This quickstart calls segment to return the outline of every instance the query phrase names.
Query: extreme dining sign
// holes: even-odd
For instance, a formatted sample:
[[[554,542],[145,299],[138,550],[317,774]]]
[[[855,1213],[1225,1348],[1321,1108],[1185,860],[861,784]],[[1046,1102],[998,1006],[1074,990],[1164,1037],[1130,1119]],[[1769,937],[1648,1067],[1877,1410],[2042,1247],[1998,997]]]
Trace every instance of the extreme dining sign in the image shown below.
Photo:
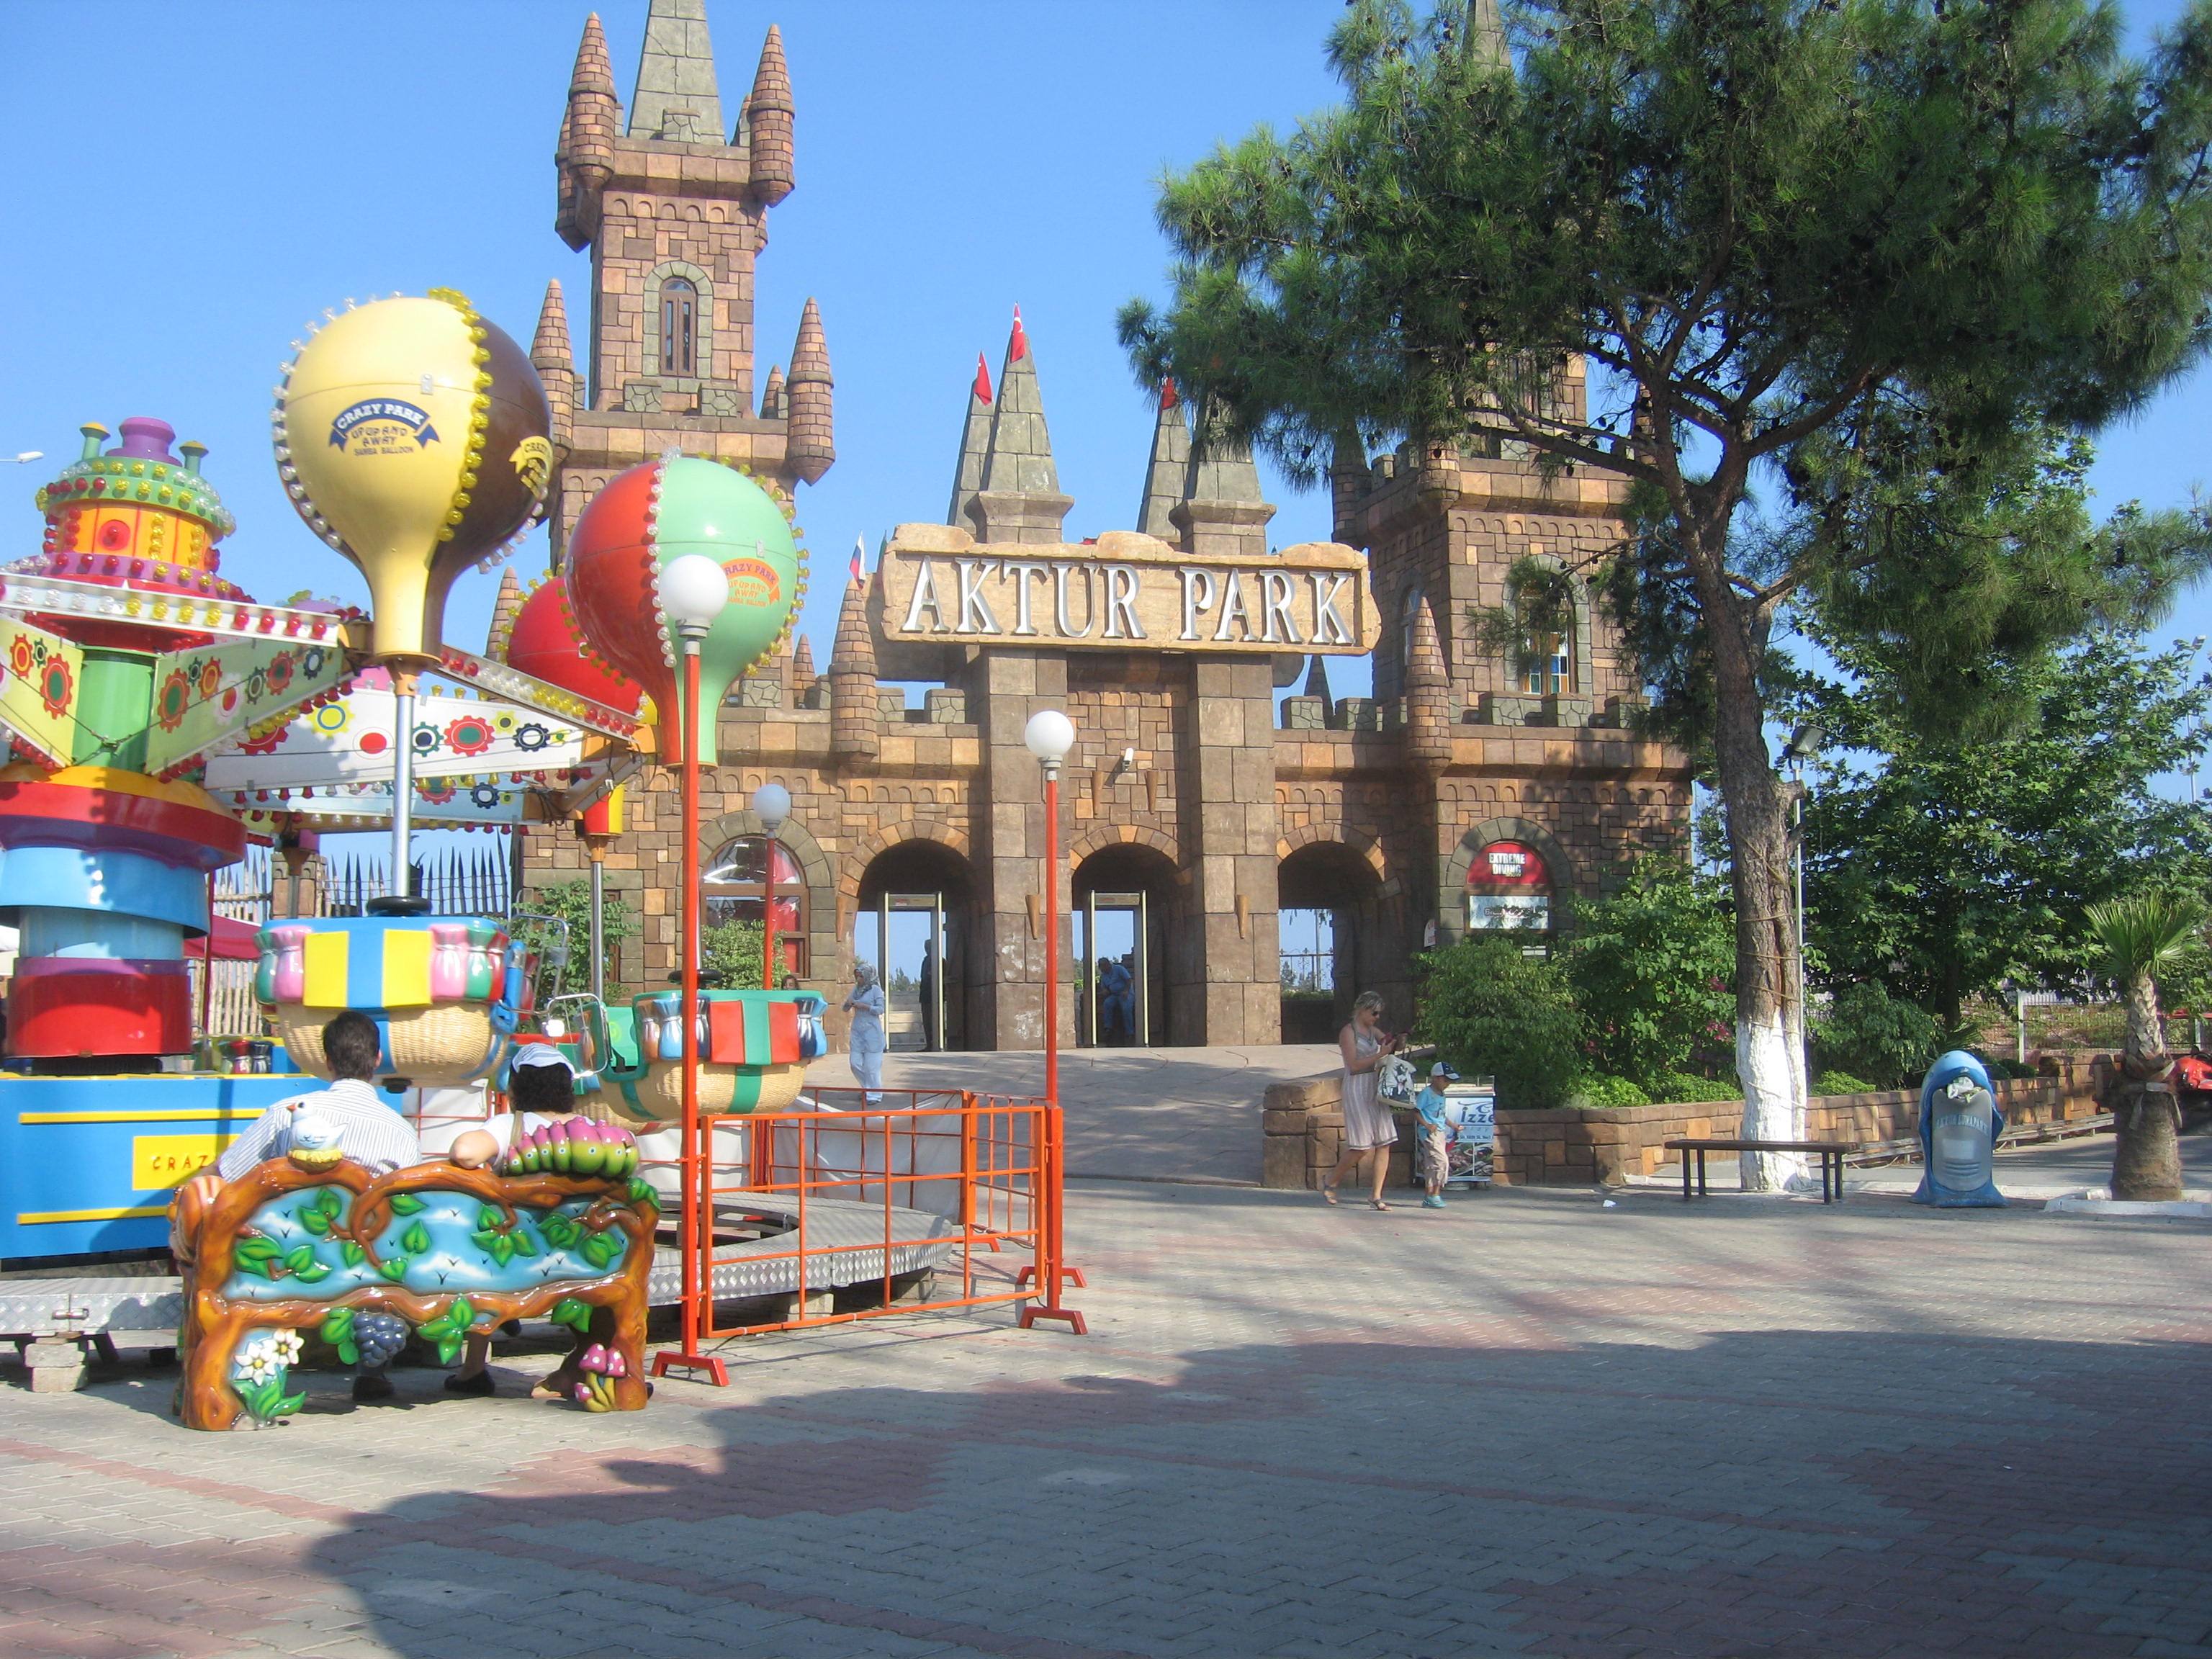
[[[1373,649],[1379,633],[1364,553],[1345,545],[1310,542],[1258,558],[1185,555],[1157,538],[1133,532],[1109,532],[1093,544],[973,544],[955,528],[902,526],[880,560],[882,631],[890,640],[943,644],[1018,641],[1036,646],[1208,652],[1361,653]]]

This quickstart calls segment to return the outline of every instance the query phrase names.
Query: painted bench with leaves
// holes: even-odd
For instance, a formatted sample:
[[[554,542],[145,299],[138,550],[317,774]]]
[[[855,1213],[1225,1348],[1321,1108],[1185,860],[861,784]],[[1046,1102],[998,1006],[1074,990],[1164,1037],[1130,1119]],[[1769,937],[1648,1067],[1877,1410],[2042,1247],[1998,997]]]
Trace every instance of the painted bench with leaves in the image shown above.
[[[178,1411],[187,1427],[218,1431],[271,1421],[301,1409],[304,1395],[289,1389],[289,1373],[310,1337],[321,1340],[342,1364],[378,1364],[404,1340],[401,1321],[452,1364],[470,1333],[488,1334],[509,1319],[548,1316],[574,1332],[574,1349],[547,1382],[592,1411],[641,1409],[649,1394],[643,1375],[647,1286],[658,1212],[654,1193],[642,1180],[539,1173],[516,1176],[430,1162],[377,1177],[349,1161],[315,1172],[279,1158],[264,1162],[206,1200],[187,1188],[172,1207],[172,1242],[185,1293]]]

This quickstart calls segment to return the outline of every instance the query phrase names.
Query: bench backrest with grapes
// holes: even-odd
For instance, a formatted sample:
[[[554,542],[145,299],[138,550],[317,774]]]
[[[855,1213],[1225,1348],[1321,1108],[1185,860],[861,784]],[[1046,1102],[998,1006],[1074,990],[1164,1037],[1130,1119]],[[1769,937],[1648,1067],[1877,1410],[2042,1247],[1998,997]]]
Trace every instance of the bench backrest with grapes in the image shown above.
[[[290,1388],[289,1370],[311,1343],[320,1343],[344,1366],[379,1365],[415,1333],[452,1363],[470,1333],[488,1334],[507,1320],[549,1316],[574,1334],[573,1351],[550,1381],[590,1411],[639,1410],[647,1401],[643,1352],[657,1206],[653,1189],[635,1175],[634,1149],[595,1176],[543,1171],[508,1174],[431,1162],[378,1176],[349,1160],[319,1170],[272,1158],[205,1200],[188,1188],[172,1208],[172,1241],[185,1291],[178,1412],[187,1427],[217,1431],[270,1422],[300,1409],[304,1395]]]

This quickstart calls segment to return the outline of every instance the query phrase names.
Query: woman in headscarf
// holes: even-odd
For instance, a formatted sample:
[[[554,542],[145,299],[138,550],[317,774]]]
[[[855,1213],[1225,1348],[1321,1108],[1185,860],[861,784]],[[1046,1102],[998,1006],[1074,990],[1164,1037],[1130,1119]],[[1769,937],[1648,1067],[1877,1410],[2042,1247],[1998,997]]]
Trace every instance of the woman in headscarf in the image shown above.
[[[854,964],[854,988],[843,1002],[842,1008],[852,1015],[848,1038],[849,1064],[857,1081],[866,1091],[868,1104],[880,1101],[883,1060],[886,1047],[884,1018],[887,1005],[875,965],[863,960]]]

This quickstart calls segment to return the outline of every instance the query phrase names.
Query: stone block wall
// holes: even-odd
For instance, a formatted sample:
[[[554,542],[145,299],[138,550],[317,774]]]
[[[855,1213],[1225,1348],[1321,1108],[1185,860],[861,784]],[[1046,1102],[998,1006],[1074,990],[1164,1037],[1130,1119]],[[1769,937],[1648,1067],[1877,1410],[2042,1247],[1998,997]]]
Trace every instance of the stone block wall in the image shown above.
[[[1741,1132],[1741,1103],[1718,1102],[1599,1109],[1502,1110],[1498,1114],[1494,1177],[1499,1185],[1621,1185],[1632,1176],[1653,1176],[1680,1158],[1662,1144],[1669,1139],[1730,1138]],[[1313,1189],[1342,1151],[1341,1076],[1332,1074],[1269,1086],[1262,1103],[1262,1186]],[[1996,1092],[2009,1128],[2080,1121],[2099,1112],[2094,1091],[2106,1064],[2100,1056],[2050,1064],[2050,1075],[1999,1083]],[[1873,1143],[1909,1139],[1917,1133],[1917,1091],[1905,1090],[1814,1098],[1808,1103],[1808,1138]],[[1411,1137],[1402,1112],[1401,1141],[1393,1160],[1391,1185],[1411,1185]]]

